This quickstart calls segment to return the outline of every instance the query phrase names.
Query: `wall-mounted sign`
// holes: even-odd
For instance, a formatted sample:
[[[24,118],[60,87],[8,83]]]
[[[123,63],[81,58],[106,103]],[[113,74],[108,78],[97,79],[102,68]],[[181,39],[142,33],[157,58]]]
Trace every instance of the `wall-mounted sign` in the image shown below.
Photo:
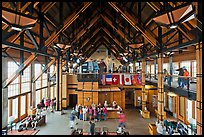
[[[88,103],[90,101],[90,97],[87,97],[86,100]]]

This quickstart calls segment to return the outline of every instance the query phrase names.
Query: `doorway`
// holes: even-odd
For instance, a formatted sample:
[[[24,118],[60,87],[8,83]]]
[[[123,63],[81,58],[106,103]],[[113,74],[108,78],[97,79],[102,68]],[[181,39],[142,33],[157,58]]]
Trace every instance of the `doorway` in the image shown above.
[[[77,94],[69,94],[69,107],[75,107],[77,103]]]
[[[126,109],[133,108],[134,108],[134,91],[132,90],[129,90],[125,91],[125,107]]]

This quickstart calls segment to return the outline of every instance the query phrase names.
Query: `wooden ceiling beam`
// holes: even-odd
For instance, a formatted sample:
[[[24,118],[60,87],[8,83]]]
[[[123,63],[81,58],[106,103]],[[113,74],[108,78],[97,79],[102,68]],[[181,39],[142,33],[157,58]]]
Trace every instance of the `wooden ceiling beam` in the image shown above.
[[[125,12],[124,11],[122,8],[115,4],[117,3],[114,2],[108,2],[111,7],[113,7],[116,11],[120,13],[123,18],[136,30],[141,32],[143,36],[152,46],[156,46],[158,42],[157,41],[150,33],[150,32],[145,30],[142,26],[138,24],[138,20],[131,16],[129,13]]]
[[[60,33],[64,31],[77,19],[82,12],[83,14],[83,11],[87,9],[91,4],[93,2],[85,2],[83,7],[76,13],[77,12],[72,13],[70,16],[65,19],[63,23],[65,25],[58,31],[54,31],[51,35],[45,42],[45,46],[50,46],[52,42],[54,42],[56,40]]]
[[[114,23],[110,21],[112,20],[110,20],[106,17],[102,15],[101,16],[103,19],[104,20],[114,29],[115,29],[118,34],[123,38],[124,38],[127,43],[131,43],[131,42],[128,38],[127,40],[127,36],[125,36],[125,35],[121,30],[116,28],[113,24]]]
[[[97,21],[100,17],[101,16],[95,16],[94,19],[91,20],[89,25],[88,25],[86,29],[83,29],[78,33],[77,34],[72,40],[70,44],[77,41],[77,38],[79,38],[83,36],[87,31],[87,29],[90,29]]]
[[[103,32],[107,32],[105,33],[116,42],[122,50],[125,50],[123,46],[121,46],[121,42],[119,41],[117,40],[119,39],[113,38],[112,37],[108,29],[106,28],[101,28],[105,31]]]
[[[86,39],[82,44],[82,47],[81,45],[80,49],[84,49],[83,48],[96,34],[100,31],[100,28],[99,28],[95,30],[90,38]]]

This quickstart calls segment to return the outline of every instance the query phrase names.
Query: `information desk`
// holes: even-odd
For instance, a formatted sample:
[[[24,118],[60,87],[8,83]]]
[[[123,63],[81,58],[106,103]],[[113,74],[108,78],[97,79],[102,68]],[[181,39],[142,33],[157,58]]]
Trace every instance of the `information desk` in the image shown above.
[[[119,114],[120,110],[119,108],[116,109],[111,107],[107,107],[108,113],[107,118],[119,118]]]

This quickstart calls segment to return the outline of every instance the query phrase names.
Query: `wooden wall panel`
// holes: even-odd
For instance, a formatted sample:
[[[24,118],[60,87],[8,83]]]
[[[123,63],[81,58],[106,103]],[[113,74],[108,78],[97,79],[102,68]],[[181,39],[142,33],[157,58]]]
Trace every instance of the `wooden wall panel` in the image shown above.
[[[78,83],[77,76],[78,75],[68,75],[68,84],[77,84]]]
[[[98,92],[93,92],[93,103],[95,103],[95,105],[98,105]]]
[[[122,106],[122,103],[121,98],[122,100],[121,96],[121,92],[113,92],[114,95],[113,100],[113,101],[117,101],[115,102],[120,106]]]
[[[84,82],[84,89],[86,89],[91,90],[92,88],[92,82]]]
[[[98,95],[98,102],[102,104],[104,104],[105,101],[107,101],[107,103],[111,105],[112,101],[111,98],[111,94],[113,94],[113,92],[99,92]]]
[[[77,88],[78,90],[82,90],[83,88],[83,84],[85,83],[81,82],[78,82],[78,87]]]
[[[124,89],[121,93],[121,104],[122,102],[121,108],[124,109],[125,109],[125,93]]]
[[[98,89],[98,82],[93,82],[93,89]]]
[[[93,102],[93,93],[91,92],[84,92],[84,100],[83,98],[84,102],[85,107],[86,106],[90,106]],[[89,101],[86,99],[89,98]]]
[[[77,92],[77,103],[80,104],[84,105],[83,102],[84,104],[83,99],[83,92]]]

